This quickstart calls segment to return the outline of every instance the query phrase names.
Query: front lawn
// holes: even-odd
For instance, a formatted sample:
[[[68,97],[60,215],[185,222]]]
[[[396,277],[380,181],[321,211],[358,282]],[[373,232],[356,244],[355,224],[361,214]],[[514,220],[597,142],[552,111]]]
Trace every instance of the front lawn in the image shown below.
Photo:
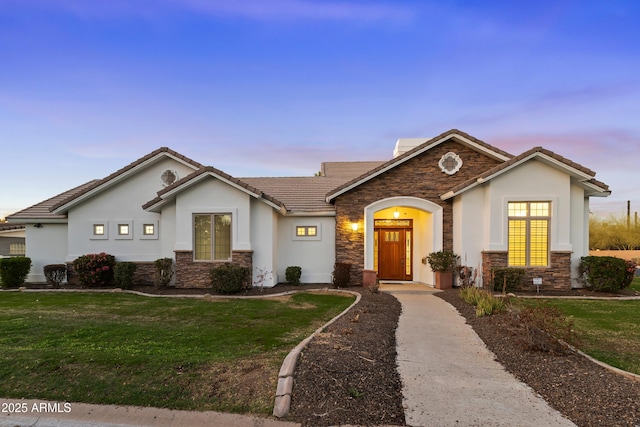
[[[636,291],[640,292],[640,277],[635,277],[630,286],[630,288]]]
[[[152,298],[126,294],[84,293],[32,293],[0,292],[0,396],[7,398],[35,398],[63,401],[266,414],[271,413],[280,364],[288,352],[304,338],[353,302],[354,297],[331,294],[300,293],[289,297],[262,299],[232,299],[207,301],[198,299]]]
[[[540,305],[556,306],[563,314],[571,317],[574,322],[576,337],[575,345],[581,350],[591,356],[608,364],[633,373],[640,374],[640,300],[618,301],[610,300],[564,299],[515,299],[514,304],[531,306]]]

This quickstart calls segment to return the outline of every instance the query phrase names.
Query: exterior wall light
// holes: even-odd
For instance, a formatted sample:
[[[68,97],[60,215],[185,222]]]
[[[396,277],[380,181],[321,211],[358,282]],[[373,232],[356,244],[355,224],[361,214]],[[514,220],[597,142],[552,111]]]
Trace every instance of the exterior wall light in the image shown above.
[[[352,231],[357,232],[359,227],[358,223],[357,222],[353,222],[352,224],[351,222],[351,227]]]
[[[396,209],[394,213],[393,214],[394,218],[397,219],[399,218],[400,214],[398,210]]]

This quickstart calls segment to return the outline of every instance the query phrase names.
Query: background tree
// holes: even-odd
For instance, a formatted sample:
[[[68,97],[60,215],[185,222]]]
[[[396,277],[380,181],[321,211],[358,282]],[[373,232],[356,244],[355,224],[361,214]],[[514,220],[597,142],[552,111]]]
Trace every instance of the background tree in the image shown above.
[[[640,249],[640,226],[633,220],[629,222],[626,215],[617,217],[613,216],[606,218],[591,217],[590,222],[589,245],[591,250],[629,250]]]

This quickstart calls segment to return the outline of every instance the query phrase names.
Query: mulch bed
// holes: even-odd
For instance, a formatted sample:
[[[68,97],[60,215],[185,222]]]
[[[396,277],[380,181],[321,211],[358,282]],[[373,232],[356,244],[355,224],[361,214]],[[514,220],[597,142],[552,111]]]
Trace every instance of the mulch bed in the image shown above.
[[[396,347],[395,332],[401,309],[400,303],[391,295],[382,293],[374,294],[360,288],[353,288],[363,295],[358,305],[316,337],[303,352],[295,373],[291,410],[288,420],[300,422],[303,426],[372,425],[405,425],[404,412],[402,405],[402,383],[396,368]]]
[[[503,314],[477,318],[475,314],[475,308],[463,302],[459,297],[459,291],[454,289],[435,294],[451,304],[463,315],[503,366],[516,377],[528,385],[539,394],[552,406],[581,427],[594,426],[640,426],[640,382],[628,379],[597,365],[580,355],[562,347],[553,347],[554,350],[547,352],[528,350],[522,325],[515,322],[510,314]]]

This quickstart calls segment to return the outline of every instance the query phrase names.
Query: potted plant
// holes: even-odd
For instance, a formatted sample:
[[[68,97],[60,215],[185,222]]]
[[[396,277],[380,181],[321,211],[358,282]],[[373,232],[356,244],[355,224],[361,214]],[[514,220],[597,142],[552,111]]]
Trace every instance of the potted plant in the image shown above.
[[[427,260],[435,276],[435,286],[439,289],[447,289],[452,287],[453,283],[453,271],[457,263],[458,257],[453,251],[448,251],[440,250],[442,251],[432,252],[427,256]]]

